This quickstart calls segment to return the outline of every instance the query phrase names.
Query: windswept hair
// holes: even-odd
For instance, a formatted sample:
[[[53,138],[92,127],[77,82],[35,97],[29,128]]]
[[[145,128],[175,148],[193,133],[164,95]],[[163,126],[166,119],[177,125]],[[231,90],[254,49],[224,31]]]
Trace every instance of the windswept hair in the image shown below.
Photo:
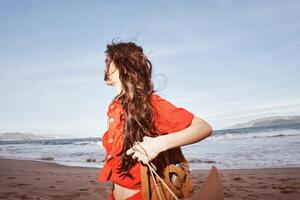
[[[156,111],[150,100],[152,94],[157,91],[154,89],[154,85],[151,79],[152,73],[152,65],[149,59],[145,55],[141,46],[139,46],[132,42],[121,42],[117,43],[113,42],[107,45],[106,53],[110,63],[112,60],[119,71],[119,76],[122,86],[122,92],[115,97],[114,100],[118,100],[121,104],[124,112],[121,116],[121,120],[125,120],[124,131],[125,136],[124,141],[123,149],[118,155],[122,157],[122,164],[118,171],[119,174],[128,176],[132,178],[132,176],[129,171],[132,166],[138,161],[133,159],[131,155],[127,156],[126,151],[134,145],[134,142],[142,142],[144,136],[154,137],[164,133],[159,132],[154,123],[154,115],[156,115]],[[160,157],[164,154],[160,154],[152,161],[156,164],[159,174],[159,169],[162,169],[162,165],[166,165],[165,160]],[[167,152],[172,155],[183,156],[182,151],[178,148],[179,151],[168,150]],[[106,70],[104,81],[108,78],[109,69]],[[160,160],[156,163],[159,158]]]
[[[153,107],[150,101],[151,94],[155,92],[153,83],[151,79],[152,73],[152,65],[148,58],[145,55],[141,46],[139,46],[132,42],[127,43],[123,42],[116,43],[112,42],[112,44],[108,44],[105,52],[109,60],[113,61],[116,67],[119,71],[119,76],[122,86],[123,91],[114,98],[119,100],[122,106],[125,116],[122,116],[122,120],[125,120],[124,132],[125,136],[123,148],[119,154],[122,158],[122,166],[119,170],[119,173],[125,174],[132,177],[128,170],[138,161],[132,159],[131,155],[126,155],[126,151],[133,146],[136,141],[142,142],[144,136],[157,136],[154,125]],[[104,77],[108,77],[108,69]]]

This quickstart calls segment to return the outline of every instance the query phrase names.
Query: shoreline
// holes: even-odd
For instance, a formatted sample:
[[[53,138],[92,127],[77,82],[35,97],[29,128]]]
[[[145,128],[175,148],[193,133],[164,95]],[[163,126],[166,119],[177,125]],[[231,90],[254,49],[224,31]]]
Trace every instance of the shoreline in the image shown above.
[[[101,183],[97,181],[98,174],[101,168],[70,166],[62,165],[54,162],[35,160],[20,160],[4,158],[0,158],[0,178],[1,176],[0,198],[7,199],[101,199],[107,199],[112,187],[111,182]],[[300,168],[296,167],[282,168],[273,167],[275,168],[234,169],[217,169],[222,180],[224,195],[225,199],[296,199],[300,196]],[[190,199],[197,199],[197,193],[209,172],[209,169],[195,169],[191,171],[192,186],[194,190]],[[218,167],[217,165],[212,165]]]
[[[2,159],[13,160],[32,161],[40,162],[53,163],[61,166],[70,167],[78,167],[87,168],[100,169],[103,167],[97,167],[85,165],[74,165],[64,164],[64,162],[60,162],[44,160],[35,159],[37,160],[24,158],[6,157],[1,157],[0,155],[0,160]],[[217,166],[218,170],[245,170],[264,169],[295,169],[300,168],[300,163],[299,165],[283,166],[262,167],[254,167],[236,168],[219,168],[217,164],[218,163],[212,163],[211,165]],[[191,171],[204,170],[211,170],[209,169],[195,168],[191,168]]]

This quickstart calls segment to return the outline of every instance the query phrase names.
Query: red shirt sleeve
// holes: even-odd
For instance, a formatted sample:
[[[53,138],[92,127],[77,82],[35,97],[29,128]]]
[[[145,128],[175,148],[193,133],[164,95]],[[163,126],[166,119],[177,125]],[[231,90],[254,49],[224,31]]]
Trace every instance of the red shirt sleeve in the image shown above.
[[[152,94],[152,103],[157,112],[156,111],[155,120],[155,125],[160,132],[165,133],[170,133],[179,131],[188,127],[191,123],[194,117],[194,114],[187,110],[181,107],[177,107],[173,104],[165,99],[156,94]]]

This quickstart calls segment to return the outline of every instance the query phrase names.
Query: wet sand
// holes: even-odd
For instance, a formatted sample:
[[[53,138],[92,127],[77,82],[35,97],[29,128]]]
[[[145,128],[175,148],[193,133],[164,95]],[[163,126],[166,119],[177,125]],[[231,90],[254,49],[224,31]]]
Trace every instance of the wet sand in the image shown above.
[[[112,186],[110,182],[104,183],[98,183],[97,178],[100,169],[96,168],[72,167],[59,165],[54,163],[34,161],[6,159],[0,158],[0,199],[57,199],[72,200],[70,199],[106,200],[111,190]],[[225,199],[232,200],[241,200],[245,199],[262,200],[274,199],[287,200],[293,200],[300,199],[300,168],[268,168],[264,169],[218,169],[222,180]],[[190,199],[197,199],[197,194],[210,170],[192,170],[191,175],[194,190]]]

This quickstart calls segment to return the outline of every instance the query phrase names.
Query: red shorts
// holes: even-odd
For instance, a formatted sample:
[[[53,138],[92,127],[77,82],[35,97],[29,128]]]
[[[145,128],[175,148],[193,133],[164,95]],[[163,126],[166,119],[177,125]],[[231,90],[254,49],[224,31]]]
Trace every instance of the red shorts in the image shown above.
[[[138,192],[127,198],[125,199],[128,200],[142,200],[142,194],[140,190],[139,192]],[[109,200],[115,200],[114,197],[113,192],[111,192],[109,198]]]

